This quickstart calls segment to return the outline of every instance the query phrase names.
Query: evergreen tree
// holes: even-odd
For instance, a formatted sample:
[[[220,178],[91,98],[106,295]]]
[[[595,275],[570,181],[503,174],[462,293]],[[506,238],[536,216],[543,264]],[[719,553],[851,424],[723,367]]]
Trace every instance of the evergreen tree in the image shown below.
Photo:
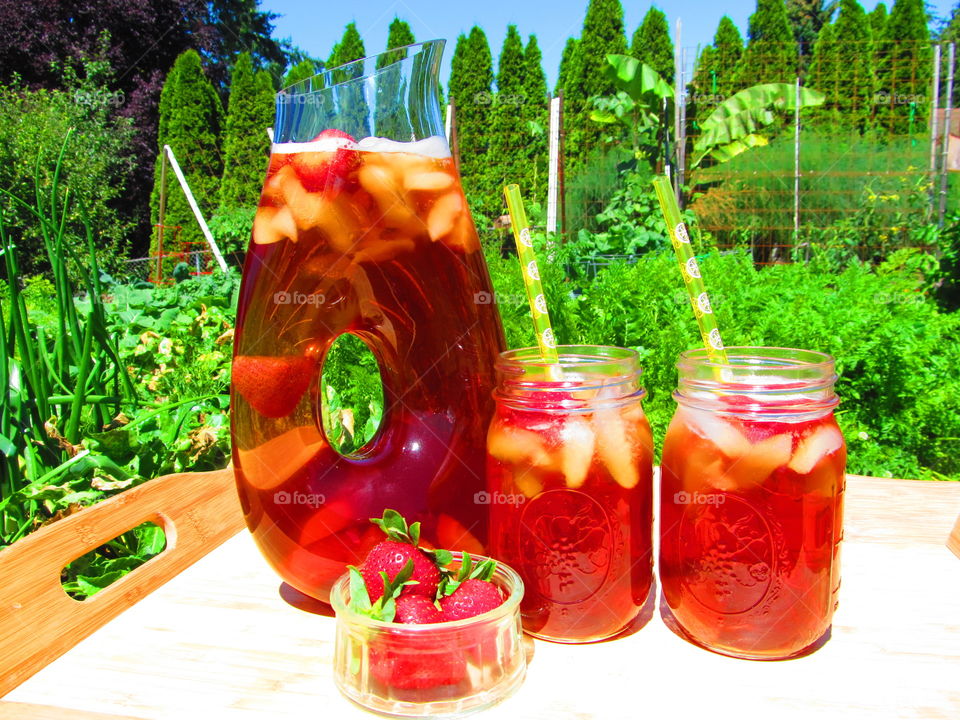
[[[570,78],[575,74],[572,69],[574,64],[578,59],[577,53],[578,39],[572,37],[567,39],[562,53],[555,93],[557,96],[561,91],[565,92]]]
[[[340,42],[336,43],[326,64],[329,70],[365,57],[366,54],[362,38],[357,30],[355,23],[351,22],[346,27]],[[340,81],[335,74],[334,81]]]
[[[355,23],[351,22],[347,25],[340,41],[335,44],[326,64],[326,68],[331,71],[327,81],[333,84],[343,83],[362,76],[365,63],[360,63],[348,69],[336,70],[337,68],[365,57],[366,53],[363,42],[356,28]],[[338,128],[359,139],[371,135],[369,112],[362,87],[356,84],[340,89],[336,95],[338,106]]]
[[[482,214],[498,213],[500,204],[495,191],[487,173],[489,130],[493,112],[492,103],[492,86],[493,80],[492,57],[486,36],[482,29],[474,25],[468,36],[461,35],[458,39],[452,60],[451,74],[449,82],[449,96],[455,103],[461,174],[465,190],[471,197],[472,207]]]
[[[218,94],[203,72],[199,54],[192,49],[181,54],[168,75],[161,94],[158,146],[154,187],[151,196],[151,215],[153,224],[159,222],[160,173],[163,145],[170,145],[177,159],[197,203],[205,217],[209,217],[217,206],[219,182],[222,172],[220,147],[223,113]],[[203,237],[183,192],[173,172],[166,172],[166,205],[165,226],[182,226],[181,240],[186,241],[202,241]],[[171,233],[165,233],[165,251],[173,250]]]
[[[881,62],[880,58],[883,51],[883,39],[885,35],[887,18],[888,16],[886,5],[881,1],[868,16],[871,32],[871,36],[873,51],[872,59],[877,87],[879,90],[880,84]]]
[[[789,20],[802,57],[805,61],[811,56],[814,50],[814,46],[818,39],[821,28],[829,24],[837,5],[837,0],[787,0],[786,7]]]
[[[564,89],[564,109],[567,155],[574,160],[584,160],[591,150],[598,146],[604,133],[603,127],[589,118],[592,108],[592,97],[611,94],[616,92],[612,81],[607,74],[606,54],[626,54],[626,39],[624,33],[623,12],[620,0],[590,0],[585,18],[582,32]]]
[[[635,58],[656,70],[667,82],[673,84],[675,71],[674,47],[670,36],[668,22],[665,14],[655,6],[651,6],[633,35],[630,53]]]
[[[256,207],[268,159],[270,145],[266,130],[271,125],[274,114],[274,92],[269,75],[265,70],[254,74],[251,56],[247,53],[240,53],[232,73],[224,139],[224,171],[220,189],[220,209],[225,210]]]
[[[548,177],[548,146],[549,110],[547,82],[542,63],[542,55],[535,35],[530,35],[524,52],[524,90],[523,117],[527,138],[526,148],[527,170],[530,197],[535,200],[545,202]]]
[[[413,44],[416,42],[414,35],[407,22],[395,17],[389,26],[386,50],[391,50]],[[406,51],[399,51],[396,53],[385,53],[378,58],[377,65],[378,69],[407,56]]]
[[[806,83],[826,94],[824,105],[810,111],[811,116],[824,125],[834,129],[845,129],[863,132],[872,124],[876,87],[876,79],[873,66],[873,45],[870,39],[870,27],[867,15],[857,0],[841,0],[839,13],[835,23],[823,26],[817,40]]]
[[[794,83],[798,69],[797,44],[789,23],[784,0],[757,0],[757,10],[750,16],[748,32],[749,41],[740,61],[735,84],[738,90],[760,83],[783,82]]]
[[[723,16],[720,21],[712,44],[717,51],[717,62],[716,89],[711,91],[725,97],[733,95],[736,79],[736,71],[744,51],[744,43],[743,38],[738,28],[729,17]]]
[[[407,105],[403,96],[406,89],[403,80],[403,66],[394,65],[408,56],[408,51],[394,48],[402,48],[415,42],[413,34],[407,23],[395,17],[389,27],[386,51],[378,56],[376,66],[379,71],[376,86],[377,99],[375,111],[374,135],[400,140],[409,137],[411,130]]]
[[[892,6],[880,43],[877,74],[877,121],[880,128],[895,134],[902,134],[922,132],[927,125],[929,116],[929,88],[932,76],[932,57],[931,38],[928,26],[928,19],[923,0],[896,0]]]
[[[303,81],[313,76],[322,70],[322,68],[318,68],[316,63],[310,59],[304,59],[289,69],[282,82],[282,87],[286,88]]]
[[[868,15],[871,27],[872,37],[876,45],[879,44],[885,34],[885,30],[888,14],[886,4],[880,1],[876,6]]]
[[[734,93],[735,75],[743,50],[743,39],[738,29],[729,17],[722,16],[711,45],[706,46],[698,59],[693,81],[693,92],[689,102],[694,108],[688,110],[688,114],[701,122],[713,112],[717,105]]]
[[[491,181],[498,188],[513,182],[524,185],[526,138],[524,115],[525,93],[525,61],[522,40],[515,25],[508,25],[506,36],[498,61],[496,80],[497,88],[489,133],[490,150],[489,167]]]

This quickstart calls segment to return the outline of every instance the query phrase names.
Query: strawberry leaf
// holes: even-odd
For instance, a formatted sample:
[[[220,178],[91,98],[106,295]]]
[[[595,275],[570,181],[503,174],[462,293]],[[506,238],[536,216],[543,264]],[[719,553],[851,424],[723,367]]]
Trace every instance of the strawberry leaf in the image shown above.
[[[438,568],[444,568],[452,562],[453,557],[450,551],[443,549],[423,549],[423,552],[431,558],[431,559]]]
[[[416,545],[419,539],[419,523],[414,523],[414,528],[408,528],[407,522],[403,516],[395,510],[389,509],[385,509],[382,518],[370,518],[371,522],[381,529],[390,540]],[[413,538],[415,533],[416,539]]]
[[[349,582],[350,596],[349,609],[359,614],[366,614],[370,612],[372,606],[366,586],[362,576],[357,568],[351,565],[348,568],[350,575],[350,584]]]
[[[496,568],[496,560],[488,559],[483,562],[478,564],[477,564],[471,572],[469,577],[472,579],[477,579],[485,581],[490,581]]]

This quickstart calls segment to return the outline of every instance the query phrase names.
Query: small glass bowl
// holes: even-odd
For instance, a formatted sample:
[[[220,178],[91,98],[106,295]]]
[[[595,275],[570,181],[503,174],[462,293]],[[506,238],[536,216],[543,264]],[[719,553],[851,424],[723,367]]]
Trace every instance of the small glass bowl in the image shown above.
[[[337,687],[347,698],[366,709],[386,715],[401,717],[455,717],[482,710],[504,699],[522,683],[526,670],[519,605],[523,594],[523,581],[512,568],[498,562],[492,580],[507,598],[498,608],[472,618],[441,623],[421,624],[386,623],[361,616],[349,610],[349,573],[340,577],[331,589],[330,600],[336,615],[334,677]],[[456,570],[461,563],[462,553],[455,552],[450,568]],[[486,559],[478,555],[475,562]]]

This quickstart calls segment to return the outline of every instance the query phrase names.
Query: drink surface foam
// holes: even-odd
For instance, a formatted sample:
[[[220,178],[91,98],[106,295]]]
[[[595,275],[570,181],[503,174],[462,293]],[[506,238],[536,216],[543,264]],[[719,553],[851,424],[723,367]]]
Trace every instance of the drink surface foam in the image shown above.
[[[273,143],[272,154],[290,154],[308,152],[332,152],[342,147],[351,147],[360,151],[385,153],[390,152],[402,152],[440,159],[452,157],[446,140],[443,136],[433,136],[422,140],[407,142],[401,142],[379,137],[368,137],[354,143],[342,138],[330,137],[308,142]]]

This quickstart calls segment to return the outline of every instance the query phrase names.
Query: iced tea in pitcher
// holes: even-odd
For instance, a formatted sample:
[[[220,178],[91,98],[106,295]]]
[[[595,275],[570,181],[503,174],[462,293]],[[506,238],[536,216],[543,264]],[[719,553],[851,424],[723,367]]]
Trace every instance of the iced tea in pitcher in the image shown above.
[[[390,506],[421,526],[426,544],[482,552],[486,539],[486,510],[472,502],[475,493],[484,489],[485,433],[493,409],[494,361],[505,344],[496,307],[484,301],[492,289],[480,246],[442,129],[437,98],[437,73],[443,41],[435,41],[392,51],[387,59],[367,58],[317,76],[278,94],[275,140],[244,269],[235,341],[232,393],[232,427],[236,480],[247,523],[264,556],[289,584],[324,601],[346,563],[358,562],[379,538],[368,520]],[[379,363],[385,405],[381,427],[370,442],[348,456],[333,449],[323,429],[320,377],[325,357],[334,340],[347,332],[359,337],[371,350]]]

